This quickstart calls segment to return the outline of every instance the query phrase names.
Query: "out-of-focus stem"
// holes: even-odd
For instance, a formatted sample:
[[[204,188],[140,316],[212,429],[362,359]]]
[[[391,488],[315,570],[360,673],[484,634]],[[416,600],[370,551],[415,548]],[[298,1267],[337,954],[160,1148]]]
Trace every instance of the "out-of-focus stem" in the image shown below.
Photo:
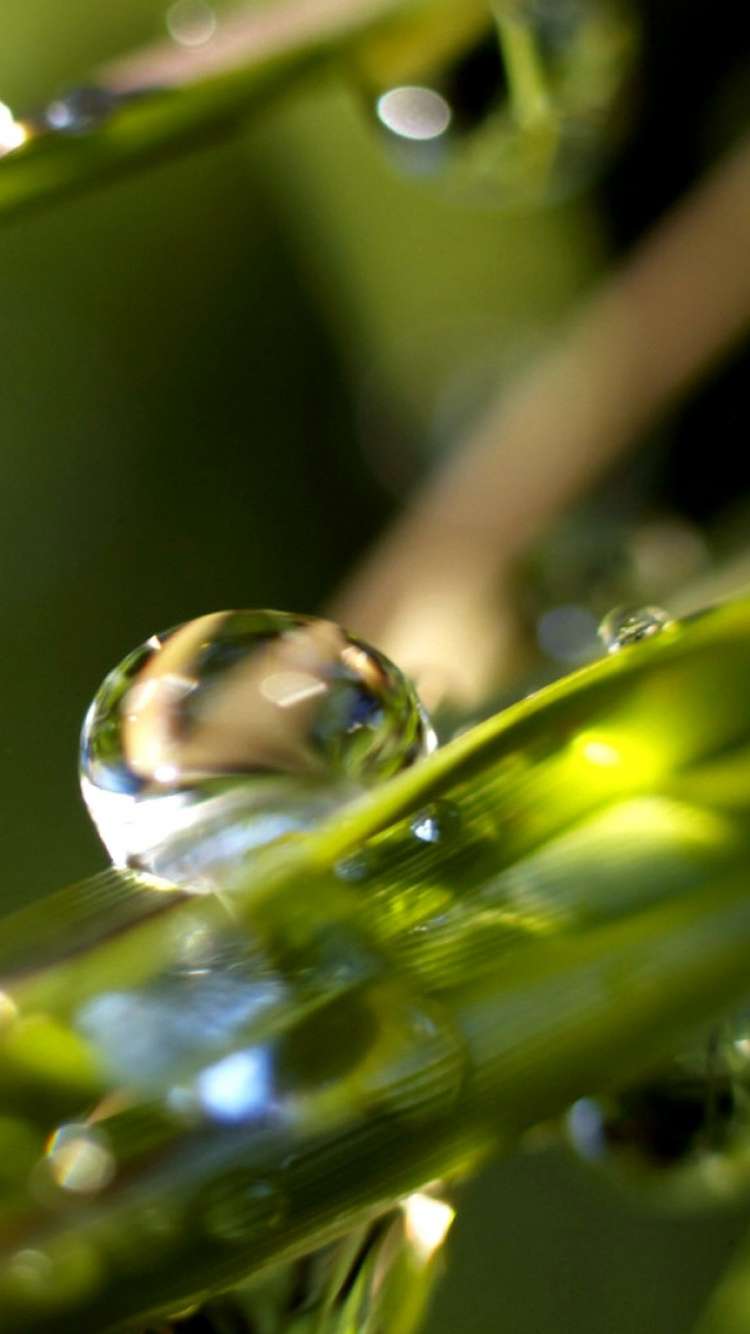
[[[272,0],[268,3],[249,3],[230,9],[222,9],[210,39],[190,47],[167,39],[114,61],[99,71],[99,81],[115,93],[143,92],[151,87],[178,88],[285,55],[305,47],[328,48],[351,56],[364,72],[398,81],[447,58],[454,49],[460,49],[491,21],[482,0]]]
[[[517,644],[509,590],[513,566],[554,515],[665,412],[739,338],[750,322],[750,272],[745,244],[750,226],[750,139],[745,139],[671,212],[560,333],[546,353],[491,409],[444,469],[432,476],[341,592],[333,611],[347,626],[373,640],[419,678],[433,705],[445,698],[470,707],[515,668]]]
[[[403,0],[314,0],[288,0],[280,4],[248,5],[223,15],[210,41],[189,48],[168,40],[130,54],[100,70],[102,84],[117,93],[144,91],[150,87],[180,87],[285,54],[302,47],[334,45],[345,37],[362,30],[403,6]]]

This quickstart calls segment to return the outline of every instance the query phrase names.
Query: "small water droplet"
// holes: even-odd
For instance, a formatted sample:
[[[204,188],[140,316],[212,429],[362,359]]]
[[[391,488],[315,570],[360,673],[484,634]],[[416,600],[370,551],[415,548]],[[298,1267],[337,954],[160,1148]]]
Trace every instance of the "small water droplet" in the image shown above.
[[[203,1199],[199,1204],[199,1213],[206,1229],[212,1237],[229,1243],[242,1242],[265,1233],[280,1223],[285,1213],[285,1199],[280,1180],[271,1176],[260,1176],[248,1170],[238,1170],[219,1177],[207,1190]]]
[[[195,47],[203,45],[210,41],[217,32],[218,24],[214,10],[203,0],[176,0],[168,9],[166,16],[166,25],[170,36],[177,44],[188,47]]]
[[[210,614],[147,641],[106,678],[87,715],[82,737],[81,784],[89,810],[116,865],[132,864],[194,889],[214,889],[219,872],[235,869],[260,846],[286,834],[306,828],[367,785],[395,774],[435,746],[434,734],[411,684],[383,655],[330,622],[282,613],[253,611]]]
[[[364,882],[371,876],[373,868],[372,858],[366,850],[359,850],[335,864],[334,873],[342,881],[353,884],[360,884]]]
[[[118,96],[106,88],[95,86],[85,86],[68,91],[64,96],[49,103],[44,111],[42,119],[44,128],[63,134],[78,135],[92,131],[106,121],[118,103]]]
[[[57,1130],[52,1136],[47,1146],[46,1155],[48,1169],[55,1184],[61,1189],[77,1195],[92,1195],[98,1193],[113,1179],[116,1169],[116,1164],[105,1135],[99,1128],[81,1124],[68,1124]]]
[[[438,843],[454,830],[460,818],[458,808],[452,803],[445,801],[438,801],[415,816],[411,823],[410,828],[413,835],[419,842],[430,845]]]
[[[444,1115],[456,1098],[467,1071],[467,1052],[463,1041],[437,1006],[416,1005],[404,994],[386,997],[384,989],[379,994],[376,1001],[383,1040],[380,1050],[382,1062],[372,1062],[367,1074],[367,1087],[379,1111],[414,1125],[429,1125],[435,1118]]]
[[[637,608],[621,606],[615,608],[607,614],[599,625],[598,634],[600,640],[610,654],[654,636],[673,625],[674,621],[666,611],[658,607],[649,605]]]

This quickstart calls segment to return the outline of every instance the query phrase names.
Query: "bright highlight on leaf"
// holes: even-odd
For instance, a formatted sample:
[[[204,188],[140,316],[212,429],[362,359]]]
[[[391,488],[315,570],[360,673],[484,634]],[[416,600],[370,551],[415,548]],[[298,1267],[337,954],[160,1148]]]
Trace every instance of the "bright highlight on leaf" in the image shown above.
[[[455,1210],[446,1202],[422,1192],[417,1192],[402,1202],[407,1237],[422,1259],[426,1261],[443,1245],[455,1217]]]
[[[0,102],[0,157],[9,152],[21,147],[27,140],[29,136],[27,128],[16,119],[8,106]]]

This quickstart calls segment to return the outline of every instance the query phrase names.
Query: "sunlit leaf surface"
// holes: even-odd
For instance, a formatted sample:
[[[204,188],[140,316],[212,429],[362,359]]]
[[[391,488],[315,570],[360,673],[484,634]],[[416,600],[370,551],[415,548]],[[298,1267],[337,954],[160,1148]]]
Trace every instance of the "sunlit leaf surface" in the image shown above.
[[[432,1182],[461,1179],[489,1153],[509,1150],[524,1131],[586,1093],[616,1086],[676,1046],[683,1032],[742,997],[750,938],[747,808],[750,797],[750,607],[737,603],[660,631],[484,723],[306,834],[291,836],[262,851],[248,873],[215,896],[194,896],[138,875],[110,873],[6,918],[0,944],[4,978],[0,1113],[3,1267],[0,1282],[0,1324],[9,1331],[99,1331],[118,1322],[146,1323],[149,1311],[174,1312],[275,1262],[307,1253],[391,1210]]]

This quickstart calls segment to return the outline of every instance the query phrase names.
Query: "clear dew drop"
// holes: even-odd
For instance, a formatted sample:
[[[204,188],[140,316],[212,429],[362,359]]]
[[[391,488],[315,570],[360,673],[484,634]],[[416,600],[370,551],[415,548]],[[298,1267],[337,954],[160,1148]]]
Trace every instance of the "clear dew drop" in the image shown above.
[[[598,636],[608,653],[612,654],[656,635],[675,623],[665,609],[650,605],[637,608],[621,606],[613,609],[602,620],[598,629]]]
[[[81,783],[88,809],[116,865],[134,865],[194,889],[209,890],[259,847],[283,835],[306,828],[350,796],[408,766],[435,746],[434,734],[411,684],[382,654],[329,621],[268,611],[211,614],[149,639],[106,678],[86,716],[81,743]]]
[[[46,130],[72,136],[87,133],[97,128],[106,121],[117,105],[119,100],[116,94],[103,87],[93,85],[72,89],[62,97],[51,102],[45,108],[42,119],[43,126]]]

